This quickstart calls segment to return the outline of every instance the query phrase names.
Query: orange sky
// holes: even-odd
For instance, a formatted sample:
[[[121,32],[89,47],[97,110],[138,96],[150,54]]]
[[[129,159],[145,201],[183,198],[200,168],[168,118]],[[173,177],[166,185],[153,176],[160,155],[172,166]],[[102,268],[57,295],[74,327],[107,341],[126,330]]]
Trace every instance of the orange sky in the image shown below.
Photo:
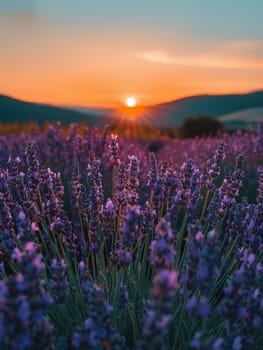
[[[186,96],[207,93],[223,93],[246,92],[263,88],[263,54],[262,49],[263,39],[237,39],[212,41],[205,38],[198,40],[189,34],[183,36],[179,31],[172,36],[154,35],[148,30],[117,31],[111,30],[79,28],[73,31],[66,27],[62,28],[42,18],[21,16],[7,16],[0,18],[0,42],[1,46],[0,65],[0,93],[26,100],[64,105],[119,107],[128,95],[133,95],[141,105],[150,105]]]

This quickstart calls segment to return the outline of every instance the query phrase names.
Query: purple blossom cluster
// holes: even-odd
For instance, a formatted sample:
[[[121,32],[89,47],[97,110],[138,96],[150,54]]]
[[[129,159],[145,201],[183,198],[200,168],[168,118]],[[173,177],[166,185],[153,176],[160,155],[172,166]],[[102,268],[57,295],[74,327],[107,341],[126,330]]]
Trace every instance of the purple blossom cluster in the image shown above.
[[[47,349],[53,349],[52,332],[52,325],[46,315],[46,310],[52,302],[52,300],[48,292],[45,291],[44,282],[41,276],[44,266],[40,255],[36,253],[36,246],[30,242],[25,244],[24,251],[14,248],[13,257],[19,271],[16,275],[11,275],[0,281],[0,341],[1,349]]]

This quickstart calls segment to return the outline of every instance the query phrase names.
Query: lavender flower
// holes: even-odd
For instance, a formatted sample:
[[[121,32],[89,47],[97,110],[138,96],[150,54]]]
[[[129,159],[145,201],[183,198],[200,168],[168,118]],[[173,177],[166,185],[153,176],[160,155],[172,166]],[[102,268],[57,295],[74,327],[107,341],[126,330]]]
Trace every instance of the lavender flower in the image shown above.
[[[112,164],[116,166],[119,164],[119,145],[117,139],[118,139],[117,135],[112,134],[111,137],[111,141],[109,147],[111,151],[111,155],[110,159]]]
[[[141,214],[141,210],[140,206],[134,205],[135,206],[130,206],[128,207],[126,216],[125,216],[120,229],[121,233],[121,242],[125,247],[130,248],[133,246],[134,242],[136,242],[139,238],[139,232],[138,221]]]
[[[111,251],[109,258],[110,260],[113,265],[117,265],[120,267],[127,268],[132,260],[132,253],[124,244],[117,240],[115,249],[112,253]]]
[[[223,217],[224,214],[226,209],[236,202],[236,199],[242,186],[242,179],[244,175],[243,169],[243,158],[240,154],[236,159],[236,162],[234,170],[232,174],[228,173],[227,171],[226,176],[223,182],[218,191],[219,195],[219,203],[220,203],[218,211],[218,215],[222,217]]]
[[[63,202],[62,198],[64,193],[64,187],[61,180],[61,175],[58,171],[58,173],[52,173],[51,175],[53,179],[53,190],[56,197],[58,201],[58,203],[59,209],[63,209]]]
[[[196,275],[198,267],[200,263],[200,257],[203,245],[204,235],[202,232],[202,227],[199,221],[195,222],[187,226],[188,232],[188,237],[186,240],[188,247],[188,252],[186,265],[186,269],[183,276],[183,282],[186,287],[189,291],[193,290],[196,286],[195,284],[196,280]]]
[[[142,350],[148,348],[155,350],[165,349],[164,342],[166,337],[168,333],[170,318],[170,310],[176,291],[179,287],[177,279],[178,279],[178,275],[176,271],[165,270],[161,270],[155,277],[153,287],[151,291],[151,304],[149,309],[147,310],[144,322],[143,329],[143,340],[137,344],[137,350]]]
[[[220,174],[220,168],[221,164],[225,157],[225,146],[223,141],[219,141],[217,149],[211,161],[210,159],[207,164],[208,169],[208,174],[211,181],[212,183]]]
[[[200,238],[202,241],[203,237],[201,232],[197,233],[194,240],[192,242],[192,249],[190,250],[188,270],[184,277],[184,281],[187,286],[193,287],[193,281],[195,287],[199,292],[201,296],[193,295],[189,299],[186,307],[191,317],[198,319],[204,319],[211,313],[211,307],[209,303],[209,298],[215,287],[216,278],[219,276],[219,270],[218,266],[219,262],[219,246],[215,231],[209,231],[206,238],[203,242],[202,249],[200,246]],[[197,265],[195,269],[193,265],[195,261]]]
[[[52,261],[51,267],[51,271],[50,286],[52,291],[52,295],[55,302],[57,303],[61,303],[65,302],[66,298],[68,292],[69,284],[66,274],[66,268],[67,268],[66,264],[64,260],[58,261],[54,258]]]
[[[128,201],[130,205],[134,205],[138,204],[138,197],[139,177],[138,179],[139,173],[139,159],[134,155],[130,156],[129,157],[129,164],[127,172],[128,177],[127,182],[127,188],[129,192],[128,199]]]
[[[50,229],[56,233],[62,235],[63,243],[64,241],[66,245],[68,250],[71,257],[74,258],[78,256],[78,241],[77,236],[73,231],[71,224],[66,214],[62,209],[58,214],[54,222],[50,225]]]
[[[27,162],[28,168],[28,173],[29,187],[32,192],[32,195],[35,196],[37,195],[37,190],[40,182],[40,178],[39,172],[40,166],[37,154],[33,143],[28,143],[26,151]]]
[[[174,238],[170,222],[162,218],[159,223],[156,227],[156,239],[151,242],[150,249],[150,262],[152,266],[158,269],[171,268],[173,264],[175,253],[174,246],[173,248],[172,242]]]
[[[155,186],[158,176],[157,162],[155,154],[152,152],[150,152],[149,155],[150,171],[148,175],[149,180],[148,181],[149,186],[152,188]]]
[[[119,165],[114,181],[115,187],[115,197],[118,204],[118,206],[124,204],[126,198],[124,193],[126,181],[125,174],[125,167],[124,163],[121,162]]]
[[[103,235],[106,240],[107,240],[112,237],[112,234],[114,230],[114,221],[116,214],[115,212],[113,203],[111,199],[108,199],[102,213],[102,221]]]

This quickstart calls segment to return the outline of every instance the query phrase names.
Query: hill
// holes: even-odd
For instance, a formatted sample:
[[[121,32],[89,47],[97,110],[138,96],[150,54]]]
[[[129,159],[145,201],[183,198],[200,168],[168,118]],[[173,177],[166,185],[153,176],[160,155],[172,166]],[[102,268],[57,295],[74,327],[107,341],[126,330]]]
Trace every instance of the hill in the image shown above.
[[[220,95],[204,95],[189,97],[153,106],[148,108],[147,113],[152,123],[157,125],[176,126],[174,127],[180,126],[187,117],[196,117],[201,116],[217,117],[231,113],[236,111],[240,111],[258,107],[263,107],[263,91],[259,91],[254,93],[244,94]],[[249,120],[244,121],[249,123]]]
[[[0,95],[0,122],[5,123],[18,122],[22,123],[32,121],[36,122],[42,125],[47,121],[53,122],[60,121],[64,123],[79,122],[86,122],[90,125],[96,125],[103,120],[98,121],[98,119],[94,116],[64,108],[55,107],[55,106],[27,102],[19,100],[6,96]]]

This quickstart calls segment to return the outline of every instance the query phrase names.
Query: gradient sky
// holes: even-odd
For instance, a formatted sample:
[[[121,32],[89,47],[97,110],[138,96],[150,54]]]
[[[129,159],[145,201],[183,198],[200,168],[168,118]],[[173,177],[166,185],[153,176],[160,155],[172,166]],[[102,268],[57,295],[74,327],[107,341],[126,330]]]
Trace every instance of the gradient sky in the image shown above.
[[[108,0],[0,0],[0,93],[31,101],[44,102],[56,104],[86,106],[117,106],[122,104],[126,96],[134,95],[140,104],[147,105],[162,102],[185,96],[206,93],[219,93],[246,92],[263,88],[263,0],[257,0]]]

